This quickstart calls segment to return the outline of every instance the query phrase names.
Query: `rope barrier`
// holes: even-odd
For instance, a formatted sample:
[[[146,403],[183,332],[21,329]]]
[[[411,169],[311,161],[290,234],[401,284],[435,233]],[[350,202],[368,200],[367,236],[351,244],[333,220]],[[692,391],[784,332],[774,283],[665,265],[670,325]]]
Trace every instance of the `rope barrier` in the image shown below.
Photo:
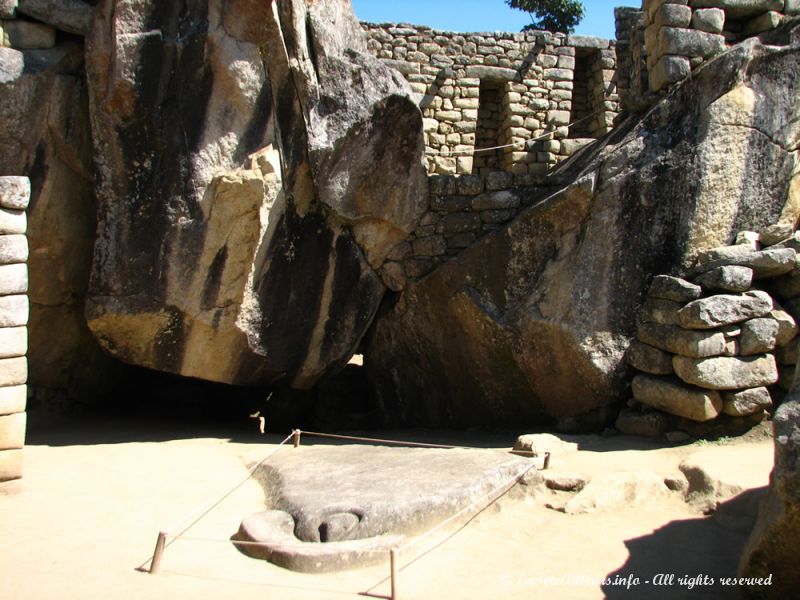
[[[399,445],[413,447],[417,447],[441,449],[481,449],[486,450],[486,448],[479,448],[463,446],[435,444],[397,440],[352,436],[314,432],[302,430],[295,430],[300,434],[309,436],[347,440],[358,441],[370,443],[375,443]]]
[[[454,151],[450,151],[442,152],[438,150],[430,148],[426,148],[425,153],[427,155],[460,156],[468,156],[483,152],[494,151],[517,146],[521,144],[526,145],[547,139],[552,138],[555,132],[551,131],[531,139],[514,142],[508,144],[482,148],[478,148],[470,150]],[[564,127],[570,128],[574,126],[596,116],[601,113],[606,112],[605,110],[598,110],[591,114],[574,121]]]
[[[143,570],[149,561],[150,565],[149,572],[154,575],[159,570],[161,558],[165,549],[193,527],[199,521],[213,510],[233,493],[250,480],[254,472],[267,460],[279,452],[282,448],[296,433],[292,432],[276,448],[248,470],[247,475],[232,488],[209,505],[205,503],[199,506],[205,509],[196,509],[190,512],[175,524],[161,531],[158,536],[156,546],[152,557],[140,565],[137,570]],[[176,535],[168,532],[180,528],[176,525],[182,525],[193,515],[199,512],[199,516],[195,518]]]

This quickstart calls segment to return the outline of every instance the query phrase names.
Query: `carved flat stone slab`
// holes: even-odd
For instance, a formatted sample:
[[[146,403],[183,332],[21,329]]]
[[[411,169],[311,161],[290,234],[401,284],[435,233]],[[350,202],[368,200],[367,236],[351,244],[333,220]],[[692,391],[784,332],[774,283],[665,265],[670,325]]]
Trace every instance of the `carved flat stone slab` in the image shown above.
[[[264,488],[268,510],[244,519],[234,539],[264,542],[261,546],[244,545],[239,547],[245,554],[264,559],[289,569],[306,572],[324,572],[358,567],[388,559],[388,551],[408,537],[428,530],[531,467],[530,459],[510,458],[508,453],[491,450],[396,448],[354,445],[305,447],[285,450],[257,469],[254,475]]]

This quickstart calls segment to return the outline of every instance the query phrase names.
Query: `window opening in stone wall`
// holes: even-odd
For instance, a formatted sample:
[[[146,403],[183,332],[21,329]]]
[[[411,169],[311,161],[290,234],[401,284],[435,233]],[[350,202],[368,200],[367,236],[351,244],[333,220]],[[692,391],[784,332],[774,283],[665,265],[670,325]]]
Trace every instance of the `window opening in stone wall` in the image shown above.
[[[489,148],[501,145],[502,105],[503,95],[501,82],[481,80],[480,84],[478,117],[476,129],[475,149]],[[484,174],[501,169],[502,148],[489,152],[481,152],[475,153],[473,161],[473,174]]]
[[[570,122],[576,124],[570,127],[569,138],[596,138],[602,136],[605,132],[605,118],[604,109],[605,91],[602,68],[601,55],[597,49],[577,48],[576,52],[571,115]]]

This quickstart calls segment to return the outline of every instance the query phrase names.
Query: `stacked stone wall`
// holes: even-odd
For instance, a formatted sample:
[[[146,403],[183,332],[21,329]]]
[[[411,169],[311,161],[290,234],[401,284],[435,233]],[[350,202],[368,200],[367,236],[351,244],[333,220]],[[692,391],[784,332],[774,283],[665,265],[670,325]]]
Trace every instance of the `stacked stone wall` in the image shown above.
[[[732,45],[777,27],[788,17],[800,14],[800,0],[643,0],[643,10],[645,18],[645,40],[650,91],[659,91],[667,88],[672,84],[683,80],[706,61],[723,52]]]
[[[22,449],[24,445],[26,425],[27,340],[28,302],[27,294],[28,286],[27,259],[28,255],[26,210],[30,199],[30,183],[27,177],[0,177],[0,482],[22,477]]]
[[[619,111],[619,99],[616,87],[616,51],[614,42],[599,38],[543,32],[515,33],[456,33],[409,25],[364,23],[371,51],[404,75],[417,95],[423,112],[428,174],[457,175],[487,175],[496,170],[542,177],[558,162],[568,157],[580,146],[610,130]]]
[[[740,232],[735,245],[712,249],[701,254],[695,267],[684,277],[656,276],[643,309],[643,321],[628,354],[628,361],[637,372],[632,383],[633,399],[618,418],[617,428],[624,433],[658,435],[669,429],[681,429],[694,435],[741,433],[765,418],[767,409],[781,401],[795,379],[794,366],[798,355],[797,320],[800,315],[800,272],[797,262],[800,236],[785,226],[774,226],[760,233]]]

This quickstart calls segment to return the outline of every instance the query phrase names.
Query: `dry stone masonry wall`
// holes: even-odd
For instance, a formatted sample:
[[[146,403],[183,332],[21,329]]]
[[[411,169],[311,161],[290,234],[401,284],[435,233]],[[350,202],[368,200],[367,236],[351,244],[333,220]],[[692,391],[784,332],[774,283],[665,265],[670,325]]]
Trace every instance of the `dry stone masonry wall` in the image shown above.
[[[363,23],[370,50],[404,75],[417,95],[423,112],[428,174],[457,175],[486,174],[499,170],[520,174],[543,176],[558,162],[572,155],[579,147],[609,131],[620,109],[615,79],[616,55],[614,42],[600,38],[544,32],[462,34],[409,25]]]
[[[82,0],[59,0],[55,2],[47,0],[0,0],[0,46],[23,50],[49,49],[56,45],[59,31],[80,35],[84,35],[88,32],[91,22],[93,7]]]
[[[27,177],[0,177],[0,482],[22,477],[22,449],[24,445],[26,422],[26,393],[27,371],[28,273],[26,264],[28,255],[26,210],[30,199],[30,183]]]
[[[638,372],[632,382],[633,399],[617,419],[617,428],[624,433],[658,435],[676,427],[692,433],[743,431],[764,418],[765,412],[789,390],[794,380],[794,366],[798,353],[797,320],[800,314],[800,268],[797,261],[800,236],[785,226],[774,226],[760,233],[740,232],[735,245],[716,248],[702,253],[692,271],[684,278],[663,275],[655,277],[643,308],[643,321],[627,356],[629,364]],[[693,423],[707,424],[703,429]]]
[[[695,69],[711,58],[722,53],[731,45],[777,27],[788,17],[800,14],[800,0],[643,0],[644,23],[643,22],[650,90],[659,91],[668,88],[671,84],[684,80]]]

